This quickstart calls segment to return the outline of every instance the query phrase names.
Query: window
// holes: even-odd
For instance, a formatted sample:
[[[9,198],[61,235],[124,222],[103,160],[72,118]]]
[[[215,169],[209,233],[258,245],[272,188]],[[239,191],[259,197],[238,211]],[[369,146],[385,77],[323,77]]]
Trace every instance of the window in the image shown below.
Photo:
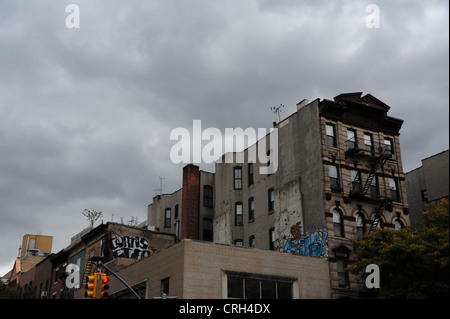
[[[203,206],[208,207],[213,207],[213,187],[208,185],[204,185],[203,190]]]
[[[213,223],[212,219],[208,218],[203,218],[203,240],[206,241],[213,241]]]
[[[248,217],[249,221],[253,221],[254,219],[254,198],[252,197],[250,197],[248,201]]]
[[[266,152],[267,158],[267,163],[266,167],[268,168],[268,175],[272,175],[271,174],[275,172],[273,172],[273,168],[271,168],[271,154],[272,150],[270,149]]]
[[[355,217],[356,227],[356,238],[358,239],[362,239],[366,230],[365,219],[363,214],[359,212],[357,212]]]
[[[404,225],[402,221],[398,218],[394,223],[395,230],[399,230],[405,227],[404,226]]]
[[[394,141],[390,138],[385,137],[384,140],[384,152],[388,154],[394,154],[393,142]]]
[[[35,248],[36,239],[34,238],[30,238],[29,241],[29,245],[28,250],[36,249]]]
[[[242,226],[243,224],[243,207],[242,202],[237,202],[235,205],[235,226]]]
[[[254,184],[254,165],[253,163],[249,163],[248,166],[248,184],[249,186]]]
[[[166,208],[165,211],[165,216],[164,227],[169,228],[171,227],[171,210],[170,208]]]
[[[400,202],[399,194],[398,191],[397,187],[397,183],[396,179],[392,178],[389,178],[389,182],[390,192],[391,199],[392,199],[396,202]]]
[[[235,246],[242,247],[243,245],[243,240],[241,239],[238,239],[234,240],[234,242]]]
[[[339,177],[337,165],[329,165],[330,184],[331,189],[336,190],[341,190]]]
[[[255,247],[255,236],[253,235],[249,237],[249,247]]]
[[[54,285],[58,283],[59,275],[59,268],[58,266],[55,270],[55,278]]]
[[[274,244],[275,240],[274,235],[274,228],[270,228],[269,231],[269,248],[270,250],[274,250]]]
[[[333,211],[333,219],[334,231],[334,235],[338,237],[344,237],[343,218],[342,213],[340,210],[340,209],[335,208]]]
[[[175,206],[175,217],[174,215],[175,220],[177,220],[179,216],[179,206],[177,203]]]
[[[227,282],[228,298],[236,298],[243,299],[244,297],[244,281],[242,278],[228,277],[227,278]]]
[[[256,278],[252,278],[233,276],[227,275],[227,298],[254,299],[293,299],[292,290],[292,282],[287,280],[269,280]]]
[[[268,191],[268,203],[269,213],[273,212],[274,210],[274,189],[272,188],[271,187]]]
[[[327,122],[326,127],[327,145],[332,147],[336,147],[337,143],[336,145],[335,130],[335,125]]]
[[[368,133],[364,133],[364,142],[365,150],[368,151],[372,152],[373,150],[373,139],[372,134]]]
[[[376,196],[379,195],[378,178],[376,175],[374,175],[370,185],[370,195]]]
[[[347,132],[347,137],[348,149],[352,149],[357,147],[356,132],[356,131],[352,129],[348,129]]]
[[[166,278],[162,280],[161,281],[161,296],[163,296],[165,294],[167,297],[169,294],[170,282],[170,278]]]
[[[351,174],[352,190],[354,192],[360,192],[361,190],[361,183],[360,172],[356,170],[351,170]]]
[[[422,197],[422,201],[424,202],[428,202],[428,197],[426,188],[425,190],[424,188],[421,192]]]
[[[347,267],[347,258],[342,257],[338,257],[336,261],[337,265],[338,279],[338,283],[339,287],[344,288],[349,288],[349,277],[347,271],[345,270]]]
[[[242,189],[242,167],[234,167],[234,189]]]

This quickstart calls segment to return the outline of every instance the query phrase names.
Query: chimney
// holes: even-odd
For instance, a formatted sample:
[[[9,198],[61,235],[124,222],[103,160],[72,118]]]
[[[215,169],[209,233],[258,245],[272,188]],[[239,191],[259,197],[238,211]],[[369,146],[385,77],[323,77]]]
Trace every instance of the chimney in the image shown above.
[[[181,225],[181,230],[180,239],[188,238],[191,239],[199,239],[199,211],[200,189],[200,180],[199,167],[190,163],[183,168],[182,200]]]
[[[297,104],[297,110],[299,110],[308,104],[308,100],[306,99],[304,99],[298,103]]]

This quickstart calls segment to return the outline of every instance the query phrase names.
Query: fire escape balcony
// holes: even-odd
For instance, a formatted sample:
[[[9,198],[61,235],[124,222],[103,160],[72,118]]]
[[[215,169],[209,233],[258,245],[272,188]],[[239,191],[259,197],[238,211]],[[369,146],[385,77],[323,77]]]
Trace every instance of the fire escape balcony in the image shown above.
[[[384,202],[389,204],[392,203],[393,199],[380,194],[377,183],[373,183],[376,173],[379,168],[383,169],[386,161],[392,158],[391,152],[387,151],[380,145],[377,152],[365,149],[357,148],[349,148],[346,152],[346,156],[357,158],[364,158],[371,164],[371,170],[368,174],[367,179],[363,184],[360,180],[360,175],[349,184],[350,191],[349,196],[351,199],[368,200],[380,203]]]
[[[381,146],[379,146],[377,152],[372,150],[365,149],[356,147],[350,147],[345,151],[346,157],[362,158],[366,158],[367,160],[376,162],[377,161],[384,160],[384,162],[388,159],[392,159],[392,153],[387,150]]]
[[[360,200],[371,201],[375,203],[381,203],[387,201],[392,203],[393,201],[392,197],[382,195],[378,192],[373,191],[370,189],[366,191],[364,191],[362,186],[359,184],[355,185],[354,181],[353,183],[349,183],[349,188],[350,190],[348,196],[353,200]]]

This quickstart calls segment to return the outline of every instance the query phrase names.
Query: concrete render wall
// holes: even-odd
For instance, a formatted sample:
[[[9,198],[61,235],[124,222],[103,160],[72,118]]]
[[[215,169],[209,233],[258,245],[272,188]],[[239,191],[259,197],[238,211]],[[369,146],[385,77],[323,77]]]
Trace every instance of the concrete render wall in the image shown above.
[[[205,298],[202,296],[210,296],[214,298],[227,298],[226,272],[231,271],[270,276],[293,277],[297,279],[293,286],[293,292],[294,298],[330,298],[328,262],[326,259],[302,256],[297,256],[259,249],[185,241],[185,265],[186,274],[184,278],[184,298]]]
[[[146,298],[160,297],[161,279],[170,278],[170,295],[185,299],[219,299],[227,297],[227,272],[237,272],[269,277],[273,276],[289,278],[293,280],[293,298],[305,298],[326,299],[330,298],[330,281],[327,259],[304,256],[297,256],[252,248],[239,247],[189,240],[183,241],[167,249],[127,267],[119,272],[120,276],[127,279],[130,285],[146,282],[147,286]],[[110,293],[126,288],[114,278],[111,282]]]

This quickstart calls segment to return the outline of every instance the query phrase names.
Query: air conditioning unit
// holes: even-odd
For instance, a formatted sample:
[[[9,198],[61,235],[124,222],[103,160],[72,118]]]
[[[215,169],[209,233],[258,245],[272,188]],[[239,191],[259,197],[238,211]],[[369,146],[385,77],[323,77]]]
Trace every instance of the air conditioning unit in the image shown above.
[[[47,291],[42,291],[41,293],[41,297],[47,297]]]

